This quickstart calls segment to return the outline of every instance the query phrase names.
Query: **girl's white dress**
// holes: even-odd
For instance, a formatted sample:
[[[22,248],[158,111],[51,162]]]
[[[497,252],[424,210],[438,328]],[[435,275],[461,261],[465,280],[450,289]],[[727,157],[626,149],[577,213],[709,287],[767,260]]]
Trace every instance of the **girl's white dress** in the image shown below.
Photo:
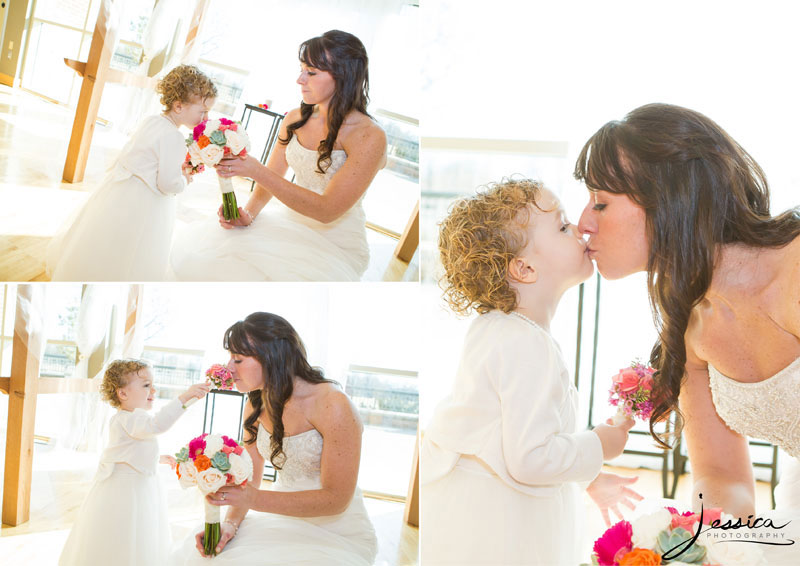
[[[201,281],[358,281],[368,266],[369,252],[366,236],[366,217],[362,206],[363,194],[357,203],[335,221],[326,224],[303,215],[287,207],[273,197],[251,226],[224,230],[218,224],[217,219],[199,221],[177,231],[170,264],[178,280]],[[286,160],[296,175],[295,183],[321,195],[333,176],[348,158],[344,150],[332,151],[330,167],[322,174],[317,171],[317,151],[302,147],[295,134],[286,147]]]
[[[140,408],[131,412],[120,410],[112,417],[109,426],[109,443],[102,455],[95,480],[73,526],[59,560],[59,566],[133,566],[166,564],[171,548],[170,528],[166,510],[166,498],[157,474],[159,451],[156,435],[164,433],[183,413],[181,402],[175,398],[154,415]]]
[[[175,217],[175,195],[183,191],[187,184],[180,170],[186,154],[185,139],[175,125],[163,115],[155,115],[145,119],[127,143],[103,182],[92,194],[82,208],[63,225],[48,246],[46,261],[47,269],[52,281],[159,281],[165,279]]]
[[[194,533],[188,538],[183,546],[173,557],[174,563],[182,565],[247,566],[368,566],[373,564],[377,553],[377,544],[374,530],[366,510],[360,490],[356,489],[353,499],[345,511],[337,515],[318,517],[294,517],[249,511],[235,536],[217,556],[210,560],[201,556],[195,547]],[[283,445],[286,461],[271,489],[278,491],[299,491],[321,489],[321,458],[324,439],[317,430],[313,429],[304,433],[284,438]],[[256,443],[260,454],[267,460],[270,453],[270,435],[260,424]],[[198,524],[197,532],[202,531],[202,525]]]
[[[421,452],[421,562],[424,566],[481,564],[488,565],[575,565],[582,562],[581,484],[595,479],[602,466],[602,447],[598,436],[590,431],[577,432],[577,392],[571,381],[558,345],[547,332],[522,317],[493,311],[475,318],[467,334],[452,394],[438,406],[431,423],[424,434]]]

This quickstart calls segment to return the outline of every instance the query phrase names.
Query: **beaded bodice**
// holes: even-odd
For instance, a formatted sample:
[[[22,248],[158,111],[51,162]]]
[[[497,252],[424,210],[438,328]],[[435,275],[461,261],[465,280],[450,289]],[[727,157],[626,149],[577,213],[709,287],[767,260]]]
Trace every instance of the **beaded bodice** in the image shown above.
[[[800,357],[768,379],[753,383],[743,383],[728,378],[709,364],[710,386],[714,404],[719,415],[731,429],[743,435],[768,441],[780,447],[795,458],[800,458]]]
[[[285,436],[283,440],[283,451],[286,457],[277,475],[276,485],[288,489],[296,488],[308,489],[313,485],[320,483],[321,460],[323,444],[323,437],[315,428],[303,433],[291,436]],[[257,447],[260,454],[268,463],[271,452],[270,445],[270,433],[259,424],[257,439]]]
[[[318,152],[307,148],[301,145],[296,135],[293,135],[286,148],[286,160],[295,173],[297,184],[318,194],[322,194],[333,176],[341,167],[348,157],[344,150],[333,150],[330,157],[331,161],[329,166],[324,173],[319,173],[317,169]]]

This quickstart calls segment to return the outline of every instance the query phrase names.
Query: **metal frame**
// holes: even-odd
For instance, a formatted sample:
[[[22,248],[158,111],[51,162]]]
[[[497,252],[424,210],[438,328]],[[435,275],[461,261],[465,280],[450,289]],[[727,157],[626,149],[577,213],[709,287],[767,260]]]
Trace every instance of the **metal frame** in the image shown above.
[[[266,165],[267,161],[278,138],[281,124],[285,116],[271,110],[265,109],[255,105],[245,104],[241,120],[243,127],[247,129],[253,112],[257,112],[273,119],[269,128],[269,132],[265,146],[262,151],[260,159],[261,163]],[[254,189],[255,181],[251,181],[251,191]]]

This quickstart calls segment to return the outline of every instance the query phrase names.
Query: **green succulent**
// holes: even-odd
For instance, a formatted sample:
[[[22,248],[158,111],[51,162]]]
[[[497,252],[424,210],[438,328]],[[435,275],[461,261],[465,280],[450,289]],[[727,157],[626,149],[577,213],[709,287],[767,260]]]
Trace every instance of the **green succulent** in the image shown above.
[[[216,130],[209,136],[209,140],[213,143],[220,146],[224,146],[226,143],[226,138],[224,132],[218,131],[220,130]]]
[[[217,469],[223,472],[227,472],[231,467],[228,456],[224,452],[218,451],[211,460],[212,465]]]
[[[188,447],[183,447],[179,452],[175,454],[176,462],[180,463],[188,461],[189,457]]]
[[[668,552],[678,561],[690,564],[702,564],[706,554],[706,549],[693,542],[687,549],[688,542],[693,538],[693,534],[683,528],[677,527],[670,532],[662,531],[657,538],[657,545],[655,550],[658,554],[663,555]],[[680,550],[684,550],[679,556],[675,556]],[[672,560],[665,560],[664,563],[670,563]]]

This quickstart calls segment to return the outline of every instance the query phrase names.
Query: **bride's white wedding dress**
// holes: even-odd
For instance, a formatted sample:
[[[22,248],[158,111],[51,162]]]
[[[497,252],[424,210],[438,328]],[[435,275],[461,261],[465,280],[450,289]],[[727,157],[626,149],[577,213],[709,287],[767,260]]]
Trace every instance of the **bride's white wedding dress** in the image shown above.
[[[218,224],[216,219],[200,221],[178,231],[173,244],[171,264],[177,280],[228,281],[358,281],[366,269],[369,261],[369,250],[366,238],[366,218],[362,205],[363,195],[356,204],[335,221],[326,224],[303,215],[285,206],[273,197],[251,226],[224,230]],[[317,151],[302,147],[295,134],[286,146],[286,160],[296,175],[295,183],[321,195],[333,176],[347,160],[344,150],[333,150],[330,167],[322,174],[317,171]]]
[[[195,547],[194,534],[189,538],[176,556],[176,562],[183,565],[226,565],[245,566],[249,565],[270,566],[368,566],[373,564],[377,551],[377,543],[373,527],[366,510],[360,490],[356,489],[353,499],[347,509],[338,515],[304,518],[249,511],[235,536],[211,562],[199,554]],[[313,429],[304,433],[283,438],[283,445],[286,461],[272,488],[276,491],[296,491],[321,489],[320,470],[323,439],[317,430]],[[260,424],[256,443],[260,454],[267,460],[270,453],[270,435]]]
[[[785,540],[792,539],[796,543],[791,546],[760,545],[770,564],[800,564],[800,456],[800,357],[794,362],[768,379],[754,383],[742,383],[729,378],[709,364],[710,388],[717,413],[731,429],[745,436],[765,440],[783,449],[792,458],[783,467],[780,482],[775,491],[776,510],[759,516],[771,518],[775,526],[790,522],[787,527],[779,530],[767,528],[764,532],[785,534]],[[750,529],[739,529],[743,532]]]

